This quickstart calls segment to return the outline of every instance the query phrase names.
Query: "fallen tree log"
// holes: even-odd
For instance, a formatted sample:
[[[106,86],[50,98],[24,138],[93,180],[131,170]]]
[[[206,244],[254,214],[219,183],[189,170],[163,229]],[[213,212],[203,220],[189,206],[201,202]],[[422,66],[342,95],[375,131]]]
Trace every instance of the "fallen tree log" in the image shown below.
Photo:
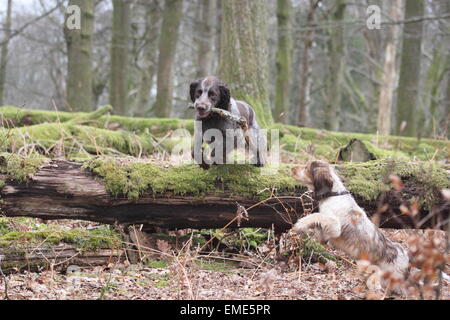
[[[149,132],[157,136],[162,136],[167,135],[168,131],[180,128],[185,128],[191,132],[194,130],[194,120],[188,120],[169,118],[146,118],[130,117],[111,115],[105,115],[105,112],[111,111],[108,107],[104,107],[92,113],[74,112],[59,112],[43,110],[33,110],[20,108],[9,106],[0,107],[0,126],[7,128],[19,127],[35,125],[46,123],[59,123],[82,124],[104,129],[109,129],[114,128],[114,130],[121,129],[140,135],[145,134]]]
[[[45,219],[79,219],[111,224],[144,224],[144,230],[151,230],[156,227],[175,229],[195,228],[250,227],[274,228],[278,231],[284,231],[290,228],[300,215],[314,206],[305,194],[305,188],[290,177],[289,166],[281,167],[276,175],[262,175],[252,166],[226,165],[213,167],[209,170],[203,170],[194,165],[164,169],[149,163],[110,159],[96,159],[83,164],[62,160],[46,161],[26,183],[16,181],[4,170],[0,177],[3,182],[1,193],[1,214],[11,217],[24,216]],[[416,222],[425,219],[420,228],[432,227],[443,228],[449,214],[450,203],[439,196],[441,188],[449,188],[448,173],[438,167],[426,167],[434,164],[399,164],[375,162],[371,163],[349,164],[337,169],[346,179],[346,184],[369,215],[378,215],[381,227],[402,228],[418,227]],[[406,177],[401,192],[382,185],[383,176],[391,173]],[[237,210],[244,207],[250,216],[245,219],[245,210]],[[416,196],[418,201],[409,201]],[[27,166],[19,163],[22,168]],[[410,215],[404,210],[410,210]]]
[[[46,123],[35,125],[8,129],[0,128],[1,146],[1,150],[16,153],[29,153],[35,151],[45,155],[54,154],[57,156],[82,155],[89,154],[121,154],[136,155],[149,154],[153,152],[155,148],[156,142],[151,135],[142,136],[124,131],[114,131],[92,127],[85,125],[77,125],[70,121],[62,124]]]
[[[296,158],[308,159],[312,156],[317,156],[334,162],[337,157],[337,150],[348,144],[352,139],[356,138],[362,141],[373,155],[378,159],[390,157],[398,157],[425,160],[438,160],[447,159],[450,151],[450,144],[448,140],[426,139],[418,139],[410,137],[388,136],[380,136],[372,134],[333,132],[322,130],[285,125],[277,123],[266,129],[270,130],[279,130],[280,142],[284,150],[296,153]],[[0,127],[8,128],[21,127],[43,124],[51,125],[51,123],[79,124],[80,120],[90,120],[81,122],[85,126],[90,126],[111,131],[120,129],[138,135],[161,137],[166,137],[171,131],[182,128],[187,130],[192,135],[194,131],[194,121],[190,120],[169,118],[165,119],[159,118],[141,118],[110,115],[104,115],[97,118],[103,112],[108,111],[107,107],[92,113],[70,112],[59,112],[40,110],[32,110],[8,106],[0,107]]]
[[[123,249],[102,248],[91,251],[82,252],[75,245],[62,244],[57,246],[34,247],[22,248],[20,253],[15,253],[8,249],[0,248],[0,265],[3,272],[7,273],[14,270],[21,270],[38,271],[43,269],[41,268],[63,269],[70,265],[84,266],[88,267],[106,265],[110,263],[116,263],[125,260],[126,256]]]

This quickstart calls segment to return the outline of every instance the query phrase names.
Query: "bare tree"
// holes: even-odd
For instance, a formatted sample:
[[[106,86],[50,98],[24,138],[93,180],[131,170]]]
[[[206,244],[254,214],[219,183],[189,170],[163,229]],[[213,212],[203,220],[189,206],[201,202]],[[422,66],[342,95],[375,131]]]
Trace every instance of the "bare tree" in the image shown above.
[[[343,21],[347,4],[347,0],[339,0],[333,2],[332,13],[332,20],[339,25],[330,27],[330,37],[328,41],[329,60],[327,76],[326,77],[326,107],[325,126],[326,129],[335,131],[339,130],[340,121],[341,99],[341,86],[343,73],[344,43],[344,35],[343,26],[339,24]]]
[[[157,95],[153,110],[156,117],[167,117],[171,116],[173,99],[173,73],[176,50],[179,33],[179,27],[181,22],[183,5],[183,0],[166,0],[163,15],[163,19],[159,44],[158,72],[157,85]]]
[[[389,26],[389,30],[387,42],[385,50],[385,54],[383,72],[378,104],[378,117],[377,128],[380,135],[390,135],[391,123],[393,98],[396,86],[397,74],[396,61],[397,43],[400,32],[400,26],[396,24]],[[401,19],[402,0],[394,0],[389,6],[389,15],[392,20],[397,21]]]
[[[198,64],[197,78],[203,77],[211,74],[212,72],[214,53],[214,40],[215,32],[214,28],[216,8],[216,0],[200,0],[201,17],[201,21],[196,21],[198,28],[198,43],[197,66]]]
[[[3,40],[1,48],[0,67],[0,106],[3,105],[6,74],[7,61],[8,51],[8,47],[9,41],[11,37],[11,22],[12,4],[12,0],[8,0],[7,5],[7,10],[6,19],[4,27],[5,37],[4,42]]]
[[[396,133],[399,135],[412,136],[416,136],[417,130],[418,94],[420,81],[421,61],[421,54],[422,32],[423,28],[422,21],[404,24],[403,41],[401,60],[400,73],[397,102],[397,118]],[[407,0],[405,8],[405,20],[422,17],[424,13],[424,0],[414,0],[416,1]]]
[[[137,94],[137,98],[135,114],[143,116],[148,112],[150,108],[149,103],[150,93],[154,85],[153,80],[156,72],[157,60],[157,47],[159,35],[159,27],[161,18],[160,5],[160,1],[153,1],[150,3],[146,4],[146,16],[145,39],[145,43],[143,49],[142,67],[139,86]]]
[[[250,1],[228,0],[222,2],[222,29],[221,50],[219,68],[219,73],[222,79],[230,84],[232,93],[234,97],[244,100],[251,104],[255,110],[260,124],[264,126],[273,122],[269,101],[268,66],[267,22],[267,5],[265,1]]]
[[[278,122],[282,122],[286,123],[288,119],[290,89],[292,56],[292,32],[291,28],[292,12],[291,0],[277,0],[278,37],[278,45],[276,59],[276,66],[277,70],[275,96],[275,103],[274,120]]]
[[[313,44],[315,33],[314,29],[309,29],[304,32],[303,37],[303,51],[301,52],[300,63],[300,72],[299,103],[298,126],[307,126],[309,122],[309,111],[311,83],[311,68],[313,61],[313,57],[311,50]],[[309,8],[307,16],[306,26],[311,26],[314,22],[316,9],[321,0],[309,0]]]
[[[81,10],[81,30],[75,29],[69,30],[65,24],[64,29],[67,47],[68,57],[68,64],[66,88],[67,92],[67,97],[66,101],[70,109],[81,111],[91,111],[94,107],[93,103],[92,76],[92,38],[94,22],[94,0],[70,0],[69,4],[78,6]]]
[[[130,23],[130,4],[128,1],[118,0],[113,0],[113,20],[112,29],[111,52],[111,67],[110,82],[109,99],[110,103],[113,107],[116,114],[123,115],[127,114],[127,100],[128,92],[127,88],[128,84],[128,57],[129,45]]]

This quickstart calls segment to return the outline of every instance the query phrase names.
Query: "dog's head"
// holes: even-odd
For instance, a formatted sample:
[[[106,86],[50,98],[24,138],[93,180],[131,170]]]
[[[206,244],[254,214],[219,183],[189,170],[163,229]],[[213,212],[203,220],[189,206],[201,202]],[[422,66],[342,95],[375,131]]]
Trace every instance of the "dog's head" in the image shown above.
[[[225,83],[221,82],[216,77],[210,76],[205,78],[200,79],[191,83],[190,88],[190,97],[193,103],[198,116],[200,119],[207,118],[210,114],[212,107],[223,109],[229,111],[230,107],[230,92]]]
[[[305,185],[318,196],[321,196],[331,192],[333,187],[333,182],[332,169],[328,163],[321,161],[313,161],[304,166],[300,166],[292,168],[292,173],[293,177],[301,183]]]

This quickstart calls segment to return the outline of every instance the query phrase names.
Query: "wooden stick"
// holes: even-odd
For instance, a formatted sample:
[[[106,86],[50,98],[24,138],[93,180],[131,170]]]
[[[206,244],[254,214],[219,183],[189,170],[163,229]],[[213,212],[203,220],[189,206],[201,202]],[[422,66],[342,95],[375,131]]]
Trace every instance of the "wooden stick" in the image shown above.
[[[242,129],[246,134],[248,130],[248,125],[247,121],[245,117],[233,114],[230,112],[226,110],[217,108],[211,108],[210,112],[215,114],[225,119],[227,119],[238,124]],[[194,105],[193,104],[189,104],[188,108],[190,109],[194,109]]]

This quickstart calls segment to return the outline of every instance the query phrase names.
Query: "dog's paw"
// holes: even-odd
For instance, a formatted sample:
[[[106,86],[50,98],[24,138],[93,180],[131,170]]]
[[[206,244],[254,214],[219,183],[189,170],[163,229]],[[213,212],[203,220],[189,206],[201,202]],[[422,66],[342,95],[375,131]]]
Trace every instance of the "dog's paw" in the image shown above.
[[[298,234],[302,234],[306,233],[308,229],[306,224],[302,223],[302,221],[298,221],[293,227],[291,230],[296,233]]]

